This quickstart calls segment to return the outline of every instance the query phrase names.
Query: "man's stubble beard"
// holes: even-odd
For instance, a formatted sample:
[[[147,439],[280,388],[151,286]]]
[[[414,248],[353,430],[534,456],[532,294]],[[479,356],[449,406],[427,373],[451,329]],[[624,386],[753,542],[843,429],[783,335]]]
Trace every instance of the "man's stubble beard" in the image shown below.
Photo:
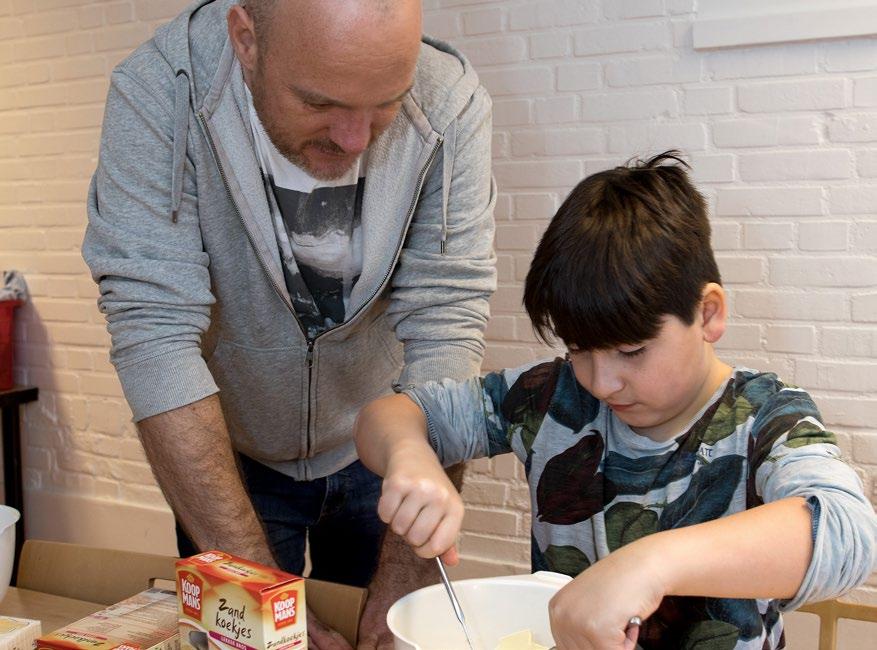
[[[318,180],[326,181],[335,180],[343,176],[353,165],[356,158],[343,165],[334,166],[329,169],[317,169],[310,162],[304,153],[305,148],[312,146],[331,154],[344,154],[343,149],[329,139],[320,139],[306,140],[297,148],[285,142],[282,136],[283,132],[282,127],[267,108],[268,104],[264,91],[265,85],[262,81],[261,71],[257,71],[253,76],[249,85],[255,111],[270,141],[278,151],[282,155],[293,164],[307,172],[310,176]],[[257,66],[261,69],[261,61]]]

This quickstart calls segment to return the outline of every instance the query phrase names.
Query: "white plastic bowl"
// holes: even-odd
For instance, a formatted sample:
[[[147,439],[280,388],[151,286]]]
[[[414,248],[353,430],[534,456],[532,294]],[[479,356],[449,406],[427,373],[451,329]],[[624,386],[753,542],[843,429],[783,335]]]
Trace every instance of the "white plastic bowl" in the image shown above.
[[[502,637],[524,630],[532,630],[534,642],[550,647],[554,645],[549,623],[548,604],[552,596],[572,578],[568,576],[551,572],[538,572],[531,575],[511,576],[453,581],[454,587],[473,637],[474,650],[494,650]],[[439,584],[418,590],[398,600],[388,611],[387,619],[388,627],[395,636],[395,650],[467,650],[465,637],[455,615],[443,585]]]
[[[0,505],[0,602],[4,598],[11,579],[15,549],[15,525],[20,517],[19,511],[9,506]]]

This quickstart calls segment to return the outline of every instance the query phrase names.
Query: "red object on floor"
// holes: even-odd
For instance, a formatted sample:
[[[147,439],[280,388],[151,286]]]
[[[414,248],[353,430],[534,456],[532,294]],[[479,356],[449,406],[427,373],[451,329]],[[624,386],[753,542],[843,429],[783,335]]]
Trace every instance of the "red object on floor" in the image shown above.
[[[0,302],[0,390],[6,390],[13,387],[13,355],[14,343],[13,339],[14,329],[14,309],[23,303],[19,300],[5,300]]]

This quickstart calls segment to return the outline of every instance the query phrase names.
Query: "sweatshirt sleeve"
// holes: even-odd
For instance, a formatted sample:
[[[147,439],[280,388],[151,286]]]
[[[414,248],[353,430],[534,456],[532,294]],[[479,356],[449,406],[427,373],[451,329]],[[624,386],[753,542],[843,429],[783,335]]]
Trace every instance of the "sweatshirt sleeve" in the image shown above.
[[[83,245],[83,255],[100,290],[99,309],[105,315],[112,342],[110,354],[136,421],[191,403],[219,391],[200,352],[201,336],[210,323],[210,310],[214,300],[210,289],[209,260],[202,243],[196,203],[194,171],[190,160],[186,160],[181,203],[175,222],[171,217],[171,189],[174,123],[174,79],[143,80],[121,69],[113,72],[105,111],[98,166],[91,183],[88,199],[88,225]]]
[[[502,403],[508,392],[508,384],[504,372],[489,374],[483,378],[473,378],[461,381],[446,379],[439,382],[428,382],[405,391],[422,409],[427,419],[429,441],[443,465],[447,466],[467,460],[510,452],[511,448],[508,439],[508,423],[502,415]]]
[[[493,251],[495,188],[491,175],[490,145],[491,139],[491,101],[485,90],[478,86],[466,108],[451,125],[422,192],[392,281],[391,300],[387,313],[395,328],[397,338],[404,343],[405,364],[398,382],[404,387],[442,378],[464,379],[479,373],[484,351],[483,335],[489,313],[488,300],[496,286],[495,256]],[[446,240],[442,251],[443,232]]]
[[[754,459],[751,478],[756,495],[764,502],[771,502],[790,497],[806,498],[812,514],[813,556],[796,597],[780,603],[780,610],[787,611],[794,610],[806,603],[838,597],[863,583],[877,566],[877,517],[872,506],[863,493],[862,483],[853,469],[842,459],[833,434],[822,425],[818,411],[809,396],[804,391],[786,387],[768,401],[753,425]]]

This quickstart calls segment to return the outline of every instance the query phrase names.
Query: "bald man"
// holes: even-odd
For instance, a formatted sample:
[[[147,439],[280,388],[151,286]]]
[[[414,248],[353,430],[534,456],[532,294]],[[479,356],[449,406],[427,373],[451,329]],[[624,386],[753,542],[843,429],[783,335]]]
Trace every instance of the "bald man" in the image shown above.
[[[99,302],[113,340],[111,354],[153,472],[177,519],[180,554],[215,548],[302,574],[307,540],[314,578],[370,587],[370,595],[360,632],[362,649],[389,644],[384,612],[396,598],[433,579],[432,564],[418,559],[385,530],[376,513],[381,481],[358,462],[350,429],[360,407],[383,394],[430,380],[470,377],[481,365],[488,298],[495,285],[492,214],[495,197],[490,171],[490,100],[467,61],[449,45],[421,36],[421,6],[411,0],[215,0],[195,3],[122,62],[113,73],[106,107],[99,163],[90,188],[84,255],[101,290]],[[348,647],[312,622],[312,649]]]

